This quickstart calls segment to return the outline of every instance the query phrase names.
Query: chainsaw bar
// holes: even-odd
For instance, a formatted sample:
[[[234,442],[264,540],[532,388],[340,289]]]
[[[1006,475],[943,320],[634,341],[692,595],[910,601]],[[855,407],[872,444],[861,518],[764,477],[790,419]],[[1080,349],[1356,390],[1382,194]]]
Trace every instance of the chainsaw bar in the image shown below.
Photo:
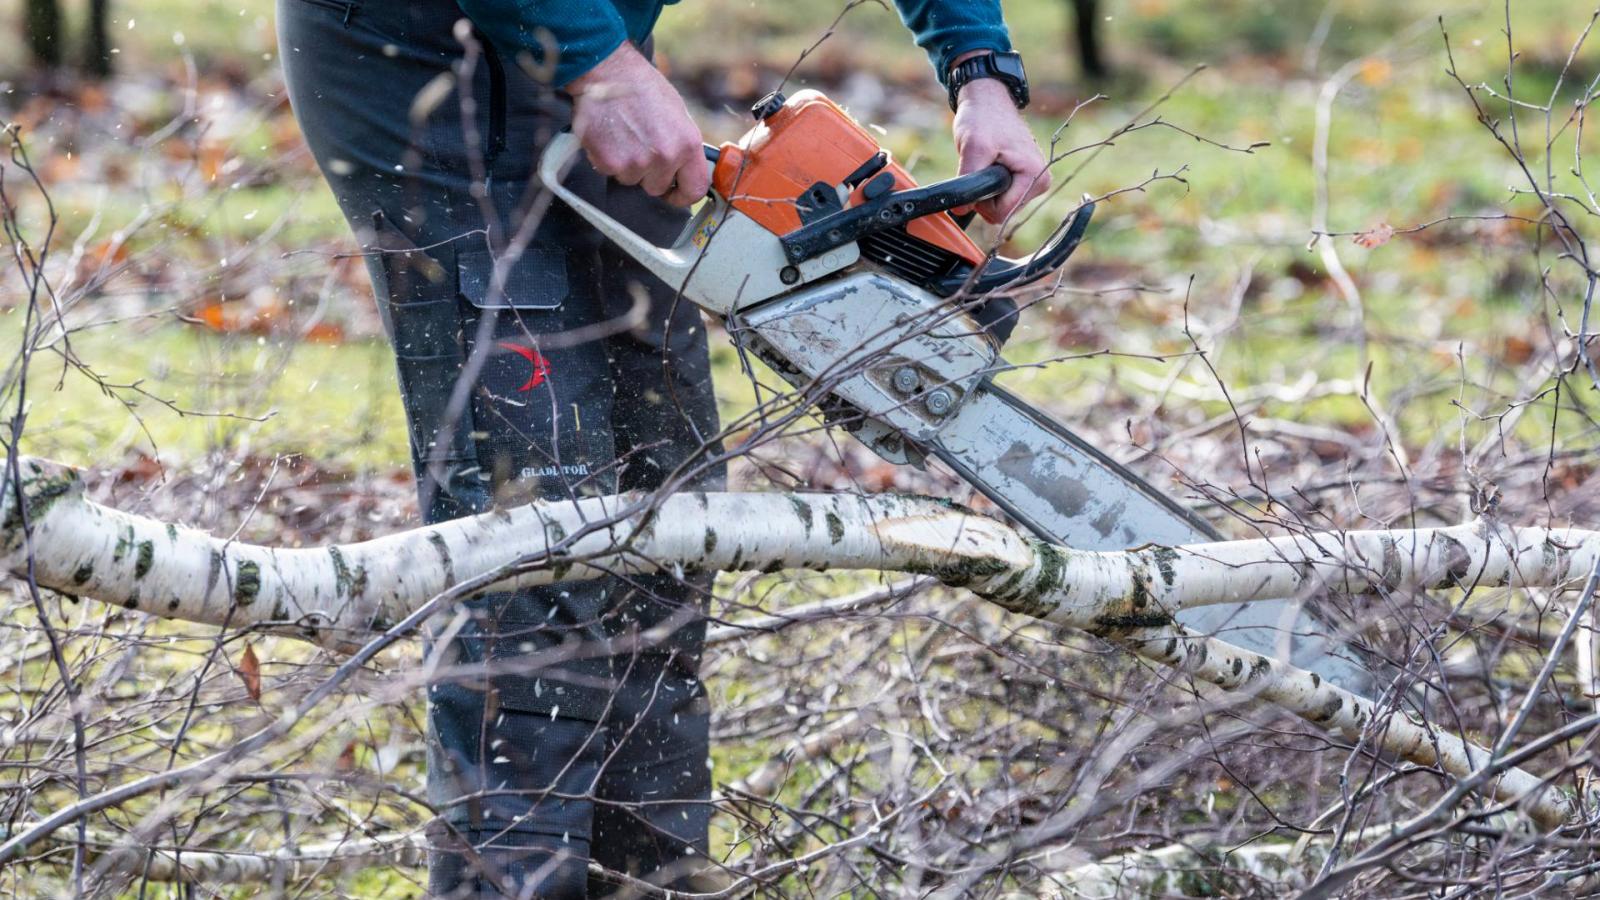
[[[1203,519],[1026,402],[985,378],[969,393],[959,412],[951,417],[925,449],[1043,540],[1085,550],[1120,550],[1149,543],[1176,545],[1223,540],[1219,532]],[[1365,693],[1373,682],[1359,662],[1338,653],[1339,647],[1312,635],[1327,630],[1289,600],[1193,607],[1177,614],[1177,620],[1194,631],[1217,636],[1269,657],[1279,657],[1281,638],[1290,635],[1291,660],[1348,689]]]

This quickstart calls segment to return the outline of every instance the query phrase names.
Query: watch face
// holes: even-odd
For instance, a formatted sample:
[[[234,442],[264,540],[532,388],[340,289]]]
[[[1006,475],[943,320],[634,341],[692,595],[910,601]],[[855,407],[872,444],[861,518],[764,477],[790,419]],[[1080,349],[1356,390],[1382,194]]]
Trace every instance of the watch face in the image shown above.
[[[1020,55],[1015,53],[996,53],[991,57],[995,68],[1001,74],[1020,80],[1025,80],[1025,73]]]

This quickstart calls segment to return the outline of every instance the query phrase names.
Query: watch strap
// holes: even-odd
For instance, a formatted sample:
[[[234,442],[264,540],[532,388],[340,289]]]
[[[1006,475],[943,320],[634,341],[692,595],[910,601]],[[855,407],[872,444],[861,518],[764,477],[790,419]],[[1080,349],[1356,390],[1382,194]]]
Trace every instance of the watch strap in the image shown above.
[[[972,81],[984,78],[993,78],[1005,85],[1018,109],[1024,109],[1029,103],[1029,89],[1020,56],[1015,53],[988,52],[962,61],[951,68],[946,82],[949,103],[952,111],[956,109],[961,88]]]

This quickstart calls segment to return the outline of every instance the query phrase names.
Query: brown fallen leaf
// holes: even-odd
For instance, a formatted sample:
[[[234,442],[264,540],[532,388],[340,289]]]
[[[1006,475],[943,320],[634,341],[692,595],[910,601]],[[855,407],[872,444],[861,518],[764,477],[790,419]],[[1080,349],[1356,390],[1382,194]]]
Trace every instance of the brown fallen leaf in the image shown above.
[[[356,767],[356,754],[357,746],[354,740],[348,742],[337,759],[335,765],[336,771],[343,773],[353,772]]]
[[[1369,230],[1356,235],[1353,240],[1357,245],[1367,249],[1372,249],[1381,246],[1391,240],[1395,233],[1395,228],[1385,223],[1377,226]]]
[[[201,142],[197,151],[196,160],[201,176],[207,181],[215,181],[221,172],[228,157],[228,146],[219,141],[207,140]]]
[[[303,339],[310,343],[339,344],[344,342],[345,338],[344,329],[336,323],[322,321],[316,323],[304,332]]]
[[[238,666],[237,671],[251,699],[259,702],[262,694],[261,687],[260,664],[251,645],[247,644]]]
[[[1532,358],[1535,352],[1535,345],[1526,338],[1515,335],[1505,337],[1503,358],[1506,363],[1513,365],[1520,365]]]

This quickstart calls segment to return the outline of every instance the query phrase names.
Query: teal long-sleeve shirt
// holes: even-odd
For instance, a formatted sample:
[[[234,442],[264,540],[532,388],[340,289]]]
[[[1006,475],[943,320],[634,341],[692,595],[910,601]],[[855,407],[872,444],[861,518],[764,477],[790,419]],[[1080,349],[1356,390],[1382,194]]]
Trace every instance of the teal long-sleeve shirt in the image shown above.
[[[587,72],[627,40],[642,42],[649,34],[665,5],[675,0],[457,0],[462,10],[498,49],[513,56],[529,51],[537,64],[545,65],[549,48],[556,51],[553,81],[562,87]],[[954,56],[974,50],[1011,50],[999,0],[894,0],[902,18],[928,56],[942,81]]]

